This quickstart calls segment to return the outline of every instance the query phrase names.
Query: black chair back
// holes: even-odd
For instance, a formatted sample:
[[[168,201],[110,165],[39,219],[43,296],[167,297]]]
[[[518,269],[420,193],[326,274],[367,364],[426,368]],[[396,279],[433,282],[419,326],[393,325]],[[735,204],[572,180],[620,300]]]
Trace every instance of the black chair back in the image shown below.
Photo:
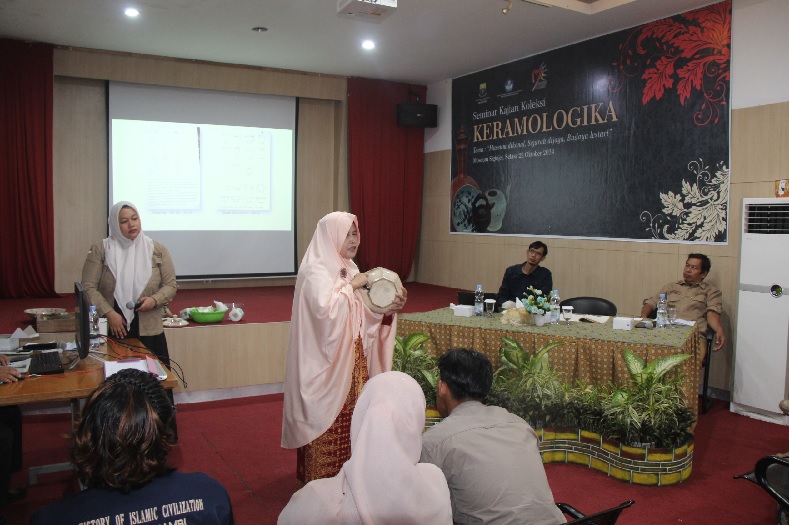
[[[593,514],[587,515],[583,514],[573,507],[564,503],[556,503],[562,512],[575,518],[573,521],[568,521],[567,523],[578,525],[611,525],[615,524],[619,516],[623,510],[633,505],[636,502],[633,500],[629,500],[616,507]]]
[[[561,306],[573,306],[573,313],[578,314],[600,315],[613,316],[617,315],[617,308],[615,304],[607,299],[595,297],[575,297],[561,301]]]

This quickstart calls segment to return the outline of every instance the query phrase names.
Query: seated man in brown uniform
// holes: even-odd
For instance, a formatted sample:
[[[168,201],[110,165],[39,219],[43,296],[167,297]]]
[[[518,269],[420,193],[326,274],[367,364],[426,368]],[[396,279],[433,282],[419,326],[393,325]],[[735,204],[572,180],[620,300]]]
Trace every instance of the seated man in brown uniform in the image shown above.
[[[690,253],[683,269],[683,280],[672,282],[662,287],[656,295],[644,300],[641,316],[647,318],[656,309],[659,293],[665,293],[669,306],[676,306],[676,318],[696,322],[699,327],[699,333],[702,337],[706,336],[708,325],[715,333],[713,351],[719,350],[725,344],[725,336],[721,322],[722,302],[722,295],[719,289],[704,281],[711,267],[710,259],[706,255],[695,253]],[[701,346],[701,360],[706,353],[706,343]]]

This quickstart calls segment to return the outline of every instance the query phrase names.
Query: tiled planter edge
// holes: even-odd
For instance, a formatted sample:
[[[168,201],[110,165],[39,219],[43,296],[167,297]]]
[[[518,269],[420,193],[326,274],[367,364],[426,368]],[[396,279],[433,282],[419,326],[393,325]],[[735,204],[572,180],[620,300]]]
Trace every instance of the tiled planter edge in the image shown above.
[[[642,485],[661,486],[674,485],[685,481],[691,475],[694,444],[692,436],[681,446],[673,449],[632,447],[601,436],[597,433],[574,429],[558,429],[544,428],[536,431],[540,442],[539,449],[544,463],[570,463],[585,466],[625,482]]]

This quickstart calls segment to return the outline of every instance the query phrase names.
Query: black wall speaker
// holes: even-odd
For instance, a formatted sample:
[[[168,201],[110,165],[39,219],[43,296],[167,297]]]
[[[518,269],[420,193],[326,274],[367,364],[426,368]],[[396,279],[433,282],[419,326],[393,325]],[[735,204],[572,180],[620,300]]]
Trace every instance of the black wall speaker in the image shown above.
[[[397,125],[405,127],[416,127],[427,128],[437,127],[437,105],[431,104],[405,103],[397,104]]]

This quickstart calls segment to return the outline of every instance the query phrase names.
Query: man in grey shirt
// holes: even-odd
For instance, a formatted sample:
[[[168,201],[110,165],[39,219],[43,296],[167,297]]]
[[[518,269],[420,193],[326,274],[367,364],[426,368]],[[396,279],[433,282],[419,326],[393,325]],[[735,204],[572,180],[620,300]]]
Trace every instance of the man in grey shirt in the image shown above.
[[[434,464],[441,468],[447,480],[451,495],[454,524],[506,524],[553,525],[567,522],[554,502],[538,449],[538,439],[533,429],[521,418],[500,407],[481,404],[491,387],[493,372],[491,363],[484,355],[474,350],[452,349],[439,358],[440,377],[437,389],[437,409],[445,419],[423,434],[421,461]]]

